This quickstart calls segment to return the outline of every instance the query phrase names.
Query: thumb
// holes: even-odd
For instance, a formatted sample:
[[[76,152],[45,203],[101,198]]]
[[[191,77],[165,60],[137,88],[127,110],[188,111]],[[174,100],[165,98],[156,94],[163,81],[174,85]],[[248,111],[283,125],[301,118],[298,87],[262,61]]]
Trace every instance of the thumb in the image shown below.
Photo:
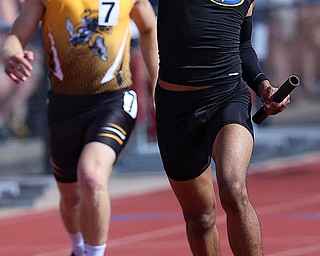
[[[34,52],[32,51],[25,50],[24,52],[24,56],[27,60],[31,61],[34,60]]]

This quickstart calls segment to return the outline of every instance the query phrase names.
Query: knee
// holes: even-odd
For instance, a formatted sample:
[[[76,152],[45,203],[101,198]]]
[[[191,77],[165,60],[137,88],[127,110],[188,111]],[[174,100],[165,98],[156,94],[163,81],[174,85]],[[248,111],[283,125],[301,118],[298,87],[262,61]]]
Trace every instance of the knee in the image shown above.
[[[61,195],[60,202],[63,209],[68,210],[68,211],[76,209],[79,206],[80,200],[79,192],[77,191],[69,191],[71,192],[67,192],[61,193]]]
[[[195,234],[198,234],[199,236],[208,232],[210,232],[214,229],[216,222],[216,217],[214,212],[210,212],[212,213],[203,213],[195,215],[190,216],[184,215],[185,217],[187,228],[190,231]]]
[[[221,186],[219,189],[221,204],[226,213],[233,214],[231,213],[237,214],[241,212],[245,209],[249,202],[247,191],[245,185],[235,182],[234,183],[227,185]]]
[[[99,173],[90,171],[91,170],[84,170],[82,169],[78,171],[78,182],[81,195],[86,201],[86,199],[90,200],[95,198],[98,194],[106,191],[107,189],[107,182]]]

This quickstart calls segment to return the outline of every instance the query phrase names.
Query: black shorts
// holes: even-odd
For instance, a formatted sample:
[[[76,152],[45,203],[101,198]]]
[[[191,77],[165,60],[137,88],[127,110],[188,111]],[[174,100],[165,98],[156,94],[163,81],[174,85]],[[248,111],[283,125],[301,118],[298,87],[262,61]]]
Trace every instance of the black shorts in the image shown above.
[[[82,150],[87,143],[95,141],[100,142],[109,146],[114,150],[117,156],[124,147],[133,128],[137,113],[137,98],[136,93],[132,90],[125,89],[113,92],[90,96],[72,96],[58,95],[50,91],[48,95],[48,104],[47,109],[49,133],[50,157],[51,167],[56,179],[61,182],[73,182],[77,181],[77,165]]]
[[[242,79],[239,83],[231,85],[216,86],[201,90],[187,91],[169,91],[164,89],[157,85],[156,90],[156,122],[158,142],[161,156],[166,173],[171,179],[179,181],[186,181],[198,177],[208,167],[211,162],[212,148],[214,141],[220,129],[224,126],[231,123],[243,125],[253,135],[253,128],[251,120],[251,94]]]

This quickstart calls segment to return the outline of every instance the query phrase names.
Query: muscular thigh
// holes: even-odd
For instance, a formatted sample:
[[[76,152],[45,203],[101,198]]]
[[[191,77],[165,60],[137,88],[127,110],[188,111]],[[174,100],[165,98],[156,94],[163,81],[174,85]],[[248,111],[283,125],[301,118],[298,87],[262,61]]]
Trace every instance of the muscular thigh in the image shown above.
[[[221,129],[218,134],[214,143],[212,155],[216,166],[216,173],[219,184],[221,188],[232,187],[232,184],[236,183],[240,186],[244,186],[247,173],[250,162],[251,157],[253,148],[253,138],[251,133],[244,126],[237,124],[228,124]]]
[[[216,206],[216,200],[212,180],[212,171],[210,165],[202,174],[195,178],[191,180],[182,182],[169,179],[170,184],[178,200],[184,211],[185,217],[189,217],[198,215],[199,213],[203,214],[204,213],[210,214]]]

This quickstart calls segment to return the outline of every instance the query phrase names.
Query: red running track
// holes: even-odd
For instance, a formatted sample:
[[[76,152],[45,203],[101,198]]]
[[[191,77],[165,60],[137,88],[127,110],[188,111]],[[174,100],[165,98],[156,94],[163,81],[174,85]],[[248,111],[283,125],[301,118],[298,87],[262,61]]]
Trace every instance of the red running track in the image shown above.
[[[320,154],[309,157],[303,157],[280,162],[274,161],[267,165],[253,168],[248,178],[248,185],[251,199],[260,217],[263,234],[264,250],[264,256],[320,256]],[[108,251],[108,256],[167,256],[173,255],[184,256],[191,256],[185,236],[184,225],[179,206],[169,188],[159,191],[133,196],[129,196],[112,200],[112,206],[113,210]],[[26,213],[0,219],[0,256],[66,256],[70,255],[68,239],[64,232],[57,209],[35,213]],[[231,256],[226,236],[225,221],[225,216],[220,206],[218,218],[218,228],[220,232],[222,256]]]

